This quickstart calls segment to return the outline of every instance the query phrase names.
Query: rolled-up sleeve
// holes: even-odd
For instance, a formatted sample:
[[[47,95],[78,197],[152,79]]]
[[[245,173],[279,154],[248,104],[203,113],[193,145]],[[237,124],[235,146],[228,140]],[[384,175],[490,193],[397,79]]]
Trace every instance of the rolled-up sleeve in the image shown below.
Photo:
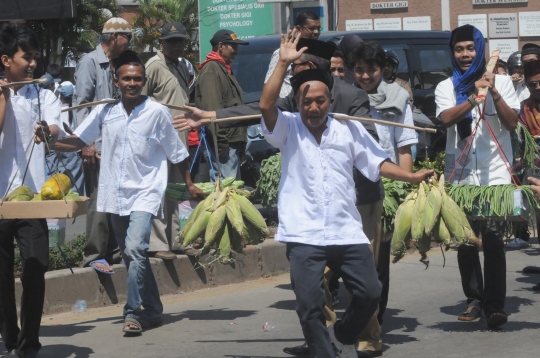
[[[105,105],[99,105],[94,108],[81,124],[76,128],[73,134],[83,141],[86,145],[90,145],[96,141],[101,135],[102,121],[102,110]]]
[[[272,132],[269,131],[265,124],[264,117],[261,121],[261,125],[264,136],[268,143],[277,148],[282,149],[286,142],[289,132],[290,127],[290,123],[294,118],[294,114],[287,112],[283,112],[278,108],[278,118],[275,126]]]

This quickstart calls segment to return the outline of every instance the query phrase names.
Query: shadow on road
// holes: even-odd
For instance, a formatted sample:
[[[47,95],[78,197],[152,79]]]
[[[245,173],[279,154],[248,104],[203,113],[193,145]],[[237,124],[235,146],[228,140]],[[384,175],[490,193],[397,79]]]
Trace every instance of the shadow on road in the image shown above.
[[[268,307],[268,308],[272,308],[286,310],[293,310],[293,312],[296,308],[296,301],[294,300],[284,300],[282,301],[278,301]]]
[[[417,318],[407,317],[403,317],[397,316],[404,310],[396,309],[392,309],[388,308],[390,309],[386,309],[384,316],[384,321],[382,326],[382,330],[385,335],[390,332],[396,330],[402,330],[402,328],[404,332],[414,332],[420,324]],[[384,341],[387,342],[386,338]]]
[[[71,345],[59,344],[57,345],[48,345],[43,347],[40,351],[40,355],[44,357],[65,358],[89,358],[94,352],[93,350],[87,347],[79,347]]]
[[[217,309],[211,309],[209,310],[190,310],[186,311],[176,314],[163,314],[164,325],[174,323],[185,319],[194,320],[221,320],[232,321],[239,318],[243,318],[251,316],[257,313],[257,311],[249,310],[239,310]]]
[[[527,322],[511,321],[511,316],[508,323],[504,325],[497,329],[492,329],[488,328],[485,319],[483,318],[477,321],[471,322],[461,322],[457,321],[451,322],[443,322],[427,327],[433,329],[438,329],[447,332],[491,332],[495,331],[502,332],[515,332],[523,330],[532,329],[540,329],[540,323]]]
[[[529,306],[534,305],[535,301],[525,298],[514,296],[507,296],[505,304],[505,312],[509,315],[514,314],[520,312],[520,306]],[[456,317],[466,310],[467,305],[465,299],[454,305],[441,307],[440,311],[448,315]]]
[[[274,287],[276,288],[288,290],[292,290],[292,286],[289,282],[288,284],[281,284]]]

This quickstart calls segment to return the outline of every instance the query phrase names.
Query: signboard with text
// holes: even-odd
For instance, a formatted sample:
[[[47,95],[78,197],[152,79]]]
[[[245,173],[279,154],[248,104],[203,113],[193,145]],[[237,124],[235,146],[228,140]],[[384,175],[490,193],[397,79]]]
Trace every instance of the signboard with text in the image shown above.
[[[501,50],[500,59],[507,61],[509,56],[513,53],[519,50],[518,39],[495,39],[493,40],[489,40],[489,52],[492,53],[496,49]]]
[[[381,18],[379,19],[375,19],[374,22],[374,30],[402,30],[401,22],[401,18]]]
[[[523,3],[527,3],[529,1],[527,0],[472,0],[472,4],[475,5],[483,5],[502,4]]]
[[[540,36],[540,10],[535,12],[519,12],[519,36]]]
[[[431,29],[431,17],[429,16],[422,16],[418,17],[403,17],[403,30],[411,30],[416,31],[425,30],[430,31]]]
[[[391,2],[376,2],[370,3],[370,6],[371,10],[393,9],[398,8],[408,8],[408,1],[393,1]]]
[[[468,24],[474,26],[483,34],[484,38],[488,38],[487,19],[487,14],[472,14],[470,15],[458,15],[458,26],[462,26]]]
[[[199,29],[200,51],[200,59],[202,63],[205,57],[211,50],[210,40],[216,31],[223,29],[227,29],[232,31],[241,39],[247,39],[258,36],[270,35],[274,33],[274,17],[273,4],[265,3],[258,3],[257,0],[199,0]]]
[[[371,19],[360,19],[358,20],[346,20],[346,31],[369,31],[373,30],[373,20]]]
[[[518,28],[517,13],[503,13],[499,14],[489,14],[489,38],[507,38],[512,37],[514,38],[518,36]]]

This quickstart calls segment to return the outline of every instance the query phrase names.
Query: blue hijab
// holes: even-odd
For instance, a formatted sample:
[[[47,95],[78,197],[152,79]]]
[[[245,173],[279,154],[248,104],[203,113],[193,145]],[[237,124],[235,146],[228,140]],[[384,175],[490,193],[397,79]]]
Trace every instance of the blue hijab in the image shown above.
[[[470,93],[475,90],[475,83],[485,72],[485,40],[482,34],[478,29],[471,25],[464,25],[453,30],[449,45],[452,54],[451,59],[453,67],[453,83],[456,94],[456,105],[459,105],[467,101]],[[476,51],[476,55],[467,71],[463,74],[453,55],[453,45],[459,41],[474,41]],[[468,137],[472,131],[472,112],[469,112],[465,118],[457,124],[457,130],[461,139]]]

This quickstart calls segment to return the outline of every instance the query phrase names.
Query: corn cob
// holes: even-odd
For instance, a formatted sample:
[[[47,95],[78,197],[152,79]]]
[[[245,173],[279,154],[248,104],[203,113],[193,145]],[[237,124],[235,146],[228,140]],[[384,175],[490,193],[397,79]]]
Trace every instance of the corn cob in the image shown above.
[[[235,182],[235,178],[233,177],[228,177],[224,179],[222,179],[221,183],[223,188],[229,187],[230,186]]]
[[[246,243],[253,245],[259,244],[262,240],[263,241],[266,236],[261,233],[261,231],[248,221],[249,222],[245,222],[245,229],[244,236],[246,239]]]
[[[417,195],[417,191],[413,191],[397,209],[394,222],[394,231],[392,239],[392,253],[395,257],[393,262],[396,262],[404,256],[408,248],[411,237],[411,225],[412,217]]]
[[[231,227],[229,230],[229,235],[232,249],[236,252],[238,253],[242,253],[243,251],[244,245],[244,241],[238,232],[234,229]]]
[[[209,224],[210,219],[212,215],[212,213],[206,210],[202,210],[199,214],[195,222],[193,223],[184,236],[183,242],[183,246],[187,246],[195,240],[200,237],[201,234],[205,232],[205,230]]]
[[[246,198],[233,192],[231,194],[231,199],[236,201],[240,208],[242,214],[245,219],[250,223],[265,237],[267,236],[269,232],[266,223],[264,219],[260,213],[247,198]]]
[[[224,206],[221,206],[213,212],[209,214],[211,214],[210,218],[206,227],[204,249],[209,249],[214,242],[220,235],[225,225],[226,221],[226,211]]]
[[[232,188],[230,187],[226,187],[219,195],[216,200],[215,200],[211,209],[208,210],[211,211],[213,211],[212,212],[216,210],[227,202],[229,192],[230,192]]]
[[[449,231],[444,222],[444,220],[441,216],[437,222],[433,230],[433,235],[435,239],[436,242],[443,245],[450,245],[451,243],[451,236]]]
[[[413,242],[417,241],[421,238],[424,232],[424,217],[426,201],[426,194],[425,189],[423,181],[419,186],[418,191],[418,195],[413,209],[411,225],[411,234]]]
[[[230,261],[231,246],[230,237],[230,232],[232,232],[233,231],[228,222],[224,226],[223,233],[220,240],[219,245],[219,254],[221,263],[229,263]]]
[[[462,211],[452,199],[447,195],[443,193],[443,204],[441,212],[445,223],[452,237],[454,237],[458,245],[467,242],[471,235],[465,232],[466,225],[471,232],[472,231],[466,217],[464,221],[464,215]]]
[[[207,198],[202,201],[198,204],[190,215],[188,219],[185,223],[176,240],[177,242],[181,242],[183,241],[185,236],[191,227],[198,218],[202,211],[207,209],[208,207],[212,202],[212,199],[209,195]]]
[[[245,184],[245,182],[241,180],[237,180],[233,182],[231,186],[232,186],[237,189],[242,188]]]
[[[227,217],[232,227],[236,232],[242,236],[245,230],[245,227],[241,211],[238,203],[234,199],[229,199],[225,205]]]
[[[442,205],[442,194],[437,185],[430,185],[430,190],[427,195],[425,207],[424,220],[424,232],[429,236],[438,220],[440,213]]]
[[[426,253],[430,250],[431,246],[431,236],[424,233],[420,239],[416,242],[416,246],[419,252],[422,253]]]

